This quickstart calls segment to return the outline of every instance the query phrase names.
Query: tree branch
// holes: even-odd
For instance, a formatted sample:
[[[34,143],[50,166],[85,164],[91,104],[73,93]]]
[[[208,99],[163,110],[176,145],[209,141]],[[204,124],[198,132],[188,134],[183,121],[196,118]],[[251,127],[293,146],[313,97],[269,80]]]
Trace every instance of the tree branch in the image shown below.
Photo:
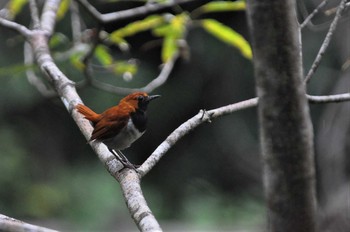
[[[161,4],[147,4],[143,6],[137,7],[131,9],[110,13],[102,14],[86,0],[77,0],[95,19],[102,23],[108,23],[120,20],[123,20],[144,15],[153,13],[157,11],[161,10],[181,4],[193,1],[197,1],[195,0],[179,0],[169,1],[165,3]]]
[[[319,11],[321,9],[328,3],[328,0],[323,0],[313,11],[312,13],[308,15],[300,26],[301,29],[303,29],[310,21]]]
[[[346,0],[342,0],[338,8],[335,16],[331,24],[326,36],[318,53],[304,81],[307,83],[308,82],[309,82],[319,66],[320,63],[322,59],[323,55],[326,51],[327,49],[334,32],[337,26],[338,22],[341,17],[341,15],[345,8],[345,3],[348,1]]]
[[[47,36],[51,36],[53,34],[56,21],[57,11],[59,7],[60,0],[46,0],[42,11],[41,20],[41,29],[47,33]]]
[[[30,37],[30,36],[32,33],[28,28],[15,22],[8,20],[4,18],[0,17],[0,25],[1,25],[9,29],[11,29],[19,33],[26,38]]]
[[[167,137],[165,141],[163,141],[141,166],[138,170],[141,176],[145,176],[156,164],[172,146],[173,146],[183,137],[198,126],[205,122],[210,122],[211,120],[224,115],[230,114],[237,111],[256,106],[258,102],[258,98],[254,98],[247,100],[208,111],[202,110],[196,115],[191,118],[182,124]]]
[[[307,95],[307,99],[308,99],[310,103],[337,103],[341,102],[350,101],[350,93],[343,93],[345,94],[340,94],[324,96],[319,96]]]
[[[107,92],[114,93],[120,95],[124,95],[139,91],[150,93],[165,83],[169,77],[179,56],[180,55],[176,54],[169,60],[165,63],[161,69],[160,74],[154,79],[146,85],[142,87],[138,88],[127,88],[115,86],[110,84],[99,81],[94,78],[91,73],[90,60],[92,57],[96,48],[98,41],[95,41],[89,52],[86,55],[83,60],[84,64],[85,64],[84,73],[86,80],[78,83],[78,86],[84,86],[88,84],[96,88]]]
[[[54,230],[43,227],[38,226],[23,222],[13,218],[11,218],[5,215],[0,214],[0,231],[13,232],[23,231],[30,232],[56,232],[58,231]]]
[[[33,29],[37,29],[41,28],[39,16],[37,3],[36,0],[30,0],[29,3],[30,8],[31,16],[33,27]]]
[[[316,231],[316,218],[315,173],[313,143],[313,131],[305,91],[305,86],[303,82],[302,65],[300,46],[300,29],[296,19],[295,0],[278,1],[272,0],[259,1],[247,0],[247,16],[252,40],[254,68],[257,94],[259,101],[258,111],[260,130],[260,140],[263,164],[263,180],[267,207],[268,225],[268,231],[275,232],[281,231],[286,232],[311,232]]]

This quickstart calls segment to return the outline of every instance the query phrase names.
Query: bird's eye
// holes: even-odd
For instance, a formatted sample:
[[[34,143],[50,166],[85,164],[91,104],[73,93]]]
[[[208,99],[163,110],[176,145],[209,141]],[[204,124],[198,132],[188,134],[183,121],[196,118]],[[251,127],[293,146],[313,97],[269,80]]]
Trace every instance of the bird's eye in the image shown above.
[[[141,95],[137,97],[138,102],[139,101],[143,101],[144,100],[144,96]]]

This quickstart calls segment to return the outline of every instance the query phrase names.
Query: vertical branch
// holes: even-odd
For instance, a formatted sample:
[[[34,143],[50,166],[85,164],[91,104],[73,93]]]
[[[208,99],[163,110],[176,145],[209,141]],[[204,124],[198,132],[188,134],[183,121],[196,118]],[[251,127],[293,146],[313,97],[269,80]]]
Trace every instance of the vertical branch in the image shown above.
[[[141,231],[152,231],[157,232],[162,230],[156,219],[148,206],[146,201],[143,195],[142,190],[140,184],[140,177],[134,171],[130,170],[128,171],[124,171],[118,176],[120,177],[119,182],[121,186],[127,206],[130,212],[133,219],[140,230]]]
[[[247,8],[249,25],[252,37],[254,56],[255,75],[259,100],[258,110],[260,126],[260,136],[263,162],[265,195],[268,209],[269,231],[297,232],[315,232],[315,210],[316,206],[315,195],[315,176],[312,126],[302,76],[302,64],[300,53],[298,26],[296,17],[294,0],[280,1],[269,0],[261,1],[248,0]]]

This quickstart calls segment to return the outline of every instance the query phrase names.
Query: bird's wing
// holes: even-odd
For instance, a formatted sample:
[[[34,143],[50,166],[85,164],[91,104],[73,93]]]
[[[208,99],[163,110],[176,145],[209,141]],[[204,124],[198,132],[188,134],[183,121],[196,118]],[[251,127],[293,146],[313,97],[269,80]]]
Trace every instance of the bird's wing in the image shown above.
[[[98,140],[102,140],[110,138],[116,136],[126,125],[127,124],[130,117],[128,112],[124,111],[116,110],[112,111],[108,110],[101,114],[102,116],[100,121],[96,123],[91,137],[90,139],[91,141],[96,139]]]

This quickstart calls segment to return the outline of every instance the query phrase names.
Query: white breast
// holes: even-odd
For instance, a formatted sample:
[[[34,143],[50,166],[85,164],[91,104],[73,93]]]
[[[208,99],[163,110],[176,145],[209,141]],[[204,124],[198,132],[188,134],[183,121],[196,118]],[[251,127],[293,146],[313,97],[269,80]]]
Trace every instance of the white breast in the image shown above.
[[[112,138],[103,141],[108,147],[113,149],[122,150],[127,148],[135,141],[142,136],[144,132],[141,133],[133,124],[131,119],[128,120],[127,126],[122,129],[118,135]]]

